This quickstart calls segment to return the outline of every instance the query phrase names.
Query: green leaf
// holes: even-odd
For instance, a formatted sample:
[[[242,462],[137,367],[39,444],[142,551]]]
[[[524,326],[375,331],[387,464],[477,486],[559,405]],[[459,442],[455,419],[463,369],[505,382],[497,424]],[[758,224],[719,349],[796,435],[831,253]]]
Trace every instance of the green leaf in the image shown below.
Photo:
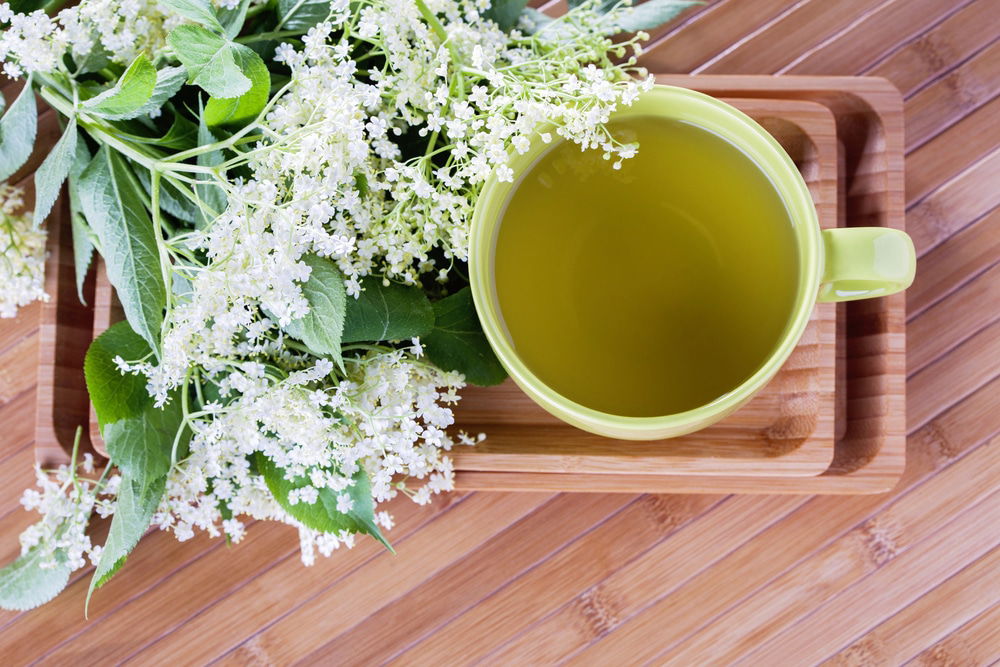
[[[342,368],[341,343],[346,307],[346,295],[340,270],[332,260],[308,253],[301,258],[311,269],[310,277],[302,286],[303,294],[310,306],[310,313],[290,323],[282,328],[289,335],[300,340],[314,353],[332,357]]]
[[[201,220],[201,212],[197,205],[180,192],[177,188],[168,181],[160,179],[160,195],[159,200],[161,211],[168,213],[178,219],[191,224],[195,224]],[[147,195],[151,197],[151,179],[148,171],[144,169],[136,170],[136,175]]]
[[[504,31],[509,31],[516,26],[521,13],[525,8],[527,4],[527,0],[492,0],[489,9],[485,12],[485,17],[491,19]]]
[[[210,208],[217,215],[223,212],[227,205],[227,196],[220,186],[211,183],[204,184],[195,186],[195,191],[200,200]],[[199,154],[195,161],[201,166],[217,166],[226,161],[222,150],[214,150]],[[207,125],[202,110],[200,114],[198,130],[198,146],[206,146],[215,143],[217,139]],[[214,217],[210,217],[199,208],[199,214],[200,221],[199,228],[204,228]]]
[[[250,89],[252,82],[241,70],[236,60],[236,51],[251,50],[197,26],[189,25],[182,25],[173,29],[168,36],[168,42],[177,57],[187,69],[192,82],[208,92],[211,97],[226,98],[239,97]]]
[[[91,239],[91,231],[84,217],[78,189],[78,182],[82,173],[91,160],[91,156],[85,141],[78,138],[76,144],[68,181],[74,258],[74,268],[78,297],[81,303],[86,304],[83,294],[83,287],[92,259],[94,248]]]
[[[623,0],[601,0],[594,9],[601,13],[606,13],[613,7],[621,2]],[[570,9],[574,9],[588,1],[589,0],[567,0],[567,4]]]
[[[42,8],[47,4],[46,0],[12,0],[8,3],[11,10],[16,13],[28,14]]]
[[[197,146],[198,126],[179,112],[175,112],[172,124],[162,136],[152,137],[118,131],[117,136],[133,142],[178,150],[186,150]]]
[[[83,288],[92,260],[94,249],[90,236],[91,231],[84,217],[79,210],[71,210],[71,227],[74,257],[74,267],[78,297],[82,304],[87,305],[83,293]]]
[[[103,425],[103,436],[112,462],[133,480],[137,490],[144,492],[153,486],[156,481],[170,471],[173,442],[178,441],[178,460],[186,455],[190,432],[184,424],[183,413],[179,398],[175,396],[164,408],[156,408],[151,402],[136,416],[129,417]],[[183,428],[181,438],[177,438],[178,432]]]
[[[669,21],[690,7],[704,3],[695,1],[681,0],[650,0],[622,12],[614,19],[614,24],[617,29],[611,29],[610,32],[634,32],[642,30],[651,30]]]
[[[498,384],[506,378],[507,374],[493,352],[482,330],[474,305],[470,288],[467,287],[446,298],[434,303],[435,323],[433,331],[422,339],[426,356],[435,364],[444,370],[462,372],[467,381],[476,385],[486,386]]]
[[[128,321],[136,332],[149,342],[152,349],[157,350],[166,298],[166,289],[161,269],[156,237],[157,233],[147,213],[140,192],[140,187],[123,159],[115,152],[103,146],[85,170],[79,181],[80,198],[86,218],[97,234],[110,281],[115,288]]]
[[[114,360],[117,355],[127,361],[136,361],[148,357],[151,352],[149,345],[143,338],[134,332],[127,322],[123,321],[113,325],[93,341],[87,351],[84,363],[84,372],[89,396],[97,416],[102,433],[106,425],[125,419],[140,416],[153,402],[146,388],[147,383],[146,376],[121,373]]]
[[[68,175],[75,156],[78,137],[76,120],[74,116],[69,122],[62,136],[36,171],[34,178],[35,184],[35,200],[34,223],[39,226],[49,214],[57,198],[62,184]]]
[[[157,71],[144,53],[140,53],[132,62],[113,87],[86,101],[82,105],[85,110],[92,114],[111,119],[118,119],[134,117],[150,99],[157,82]]]
[[[111,64],[111,55],[107,50],[100,42],[99,33],[95,30],[91,32],[91,38],[94,45],[83,55],[72,54],[72,58],[75,65],[75,75],[97,72],[107,67]]]
[[[348,299],[342,342],[401,340],[425,335],[434,327],[434,311],[423,290],[418,287],[391,283],[386,287],[380,278],[370,276],[363,279],[361,283],[363,290],[357,299]]]
[[[12,103],[4,116],[0,120],[0,181],[6,180],[18,170],[30,157],[37,132],[37,108],[30,78],[26,81],[18,98]]]
[[[391,552],[395,553],[374,522],[374,506],[367,474],[361,466],[353,476],[354,484],[343,491],[351,497],[353,504],[352,510],[345,514],[337,511],[337,493],[328,488],[318,489],[318,500],[313,503],[300,502],[293,504],[289,502],[289,492],[309,485],[309,480],[303,476],[290,480],[286,478],[284,470],[276,466],[272,460],[260,452],[256,452],[254,460],[270,491],[282,508],[309,528],[326,533],[336,533],[343,530],[353,533],[367,533],[380,542]]]
[[[230,39],[235,39],[241,30],[245,22],[247,11],[251,0],[242,0],[235,9],[228,9],[222,8],[218,10],[219,19],[224,29],[224,35]]]
[[[354,175],[355,186],[359,194],[363,199],[370,191],[367,177],[362,171],[356,171]]]
[[[0,608],[16,611],[23,611],[33,609],[51,600],[67,586],[71,572],[70,565],[62,563],[53,568],[40,568],[43,556],[39,549],[33,548],[27,553],[0,570]]]
[[[148,115],[159,109],[181,89],[187,78],[187,70],[182,66],[166,67],[156,72],[156,82],[150,97],[143,105],[132,113],[119,116],[106,116],[113,120],[125,119]],[[175,118],[181,117],[178,113]]]
[[[204,110],[205,123],[210,127],[224,124],[240,124],[254,119],[267,104],[270,94],[270,75],[262,58],[250,49],[236,51],[236,60],[241,69],[251,80],[251,88],[240,97],[222,99],[210,98]]]
[[[91,580],[86,599],[87,606],[94,590],[108,581],[124,564],[128,555],[143,536],[148,528],[165,490],[166,477],[161,477],[144,489],[135,483],[127,474],[123,474],[119,490],[116,507],[107,539]]]
[[[165,6],[172,11],[205,27],[220,33],[224,32],[224,27],[220,22],[212,5],[209,0],[159,0],[160,4]]]
[[[284,30],[298,31],[305,32],[317,24],[327,19],[330,13],[331,5],[330,0],[278,0],[278,14],[281,18],[278,28]]]

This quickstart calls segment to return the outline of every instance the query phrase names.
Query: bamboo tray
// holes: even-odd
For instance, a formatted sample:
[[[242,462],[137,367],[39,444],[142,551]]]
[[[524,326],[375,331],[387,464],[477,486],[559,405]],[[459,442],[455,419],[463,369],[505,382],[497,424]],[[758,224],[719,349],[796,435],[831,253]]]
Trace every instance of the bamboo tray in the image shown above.
[[[456,424],[471,432],[485,431],[487,439],[473,448],[462,447],[453,452],[456,471],[529,472],[659,475],[666,474],[705,475],[731,474],[751,476],[815,476],[828,469],[834,455],[835,407],[836,305],[819,303],[799,344],[778,375],[756,398],[722,422],[688,436],[649,442],[633,442],[610,439],[580,431],[556,419],[537,406],[510,380],[495,388],[466,388],[456,410]],[[807,100],[726,99],[766,127],[795,161],[811,191],[822,227],[837,227],[837,149],[835,120],[827,107]]]
[[[543,472],[461,468],[469,450],[458,453],[457,486],[465,489],[586,491],[611,492],[873,493],[890,489],[903,471],[905,447],[905,302],[902,295],[838,307],[834,459],[819,476],[744,475],[613,472],[597,473],[575,470],[572,455]],[[661,76],[661,82],[688,86],[729,98],[793,100],[823,104],[835,116],[838,147],[840,223],[903,227],[902,152],[902,101],[897,91],[885,80],[845,77]],[[92,309],[79,306],[72,287],[71,242],[56,217],[51,224],[48,290],[55,298],[44,309],[41,335],[36,449],[40,462],[63,461],[77,425],[88,425],[88,405],[82,379],[82,356],[96,326]],[[476,410],[476,392],[471,392],[462,411],[463,426],[474,427],[473,421],[493,429]],[[84,289],[90,303],[95,299],[93,274]],[[761,459],[772,464],[780,458],[772,455]],[[494,389],[498,398],[510,389]],[[85,432],[83,447],[91,447]]]
[[[510,383],[485,390],[470,389],[460,404],[459,423],[469,430],[486,430],[491,437],[478,447],[456,451],[457,469],[494,470],[607,472],[653,474],[667,473],[816,476],[828,468],[834,454],[835,344],[835,305],[821,304],[815,308],[801,342],[780,373],[757,398],[723,423],[688,437],[649,443],[627,443],[585,434],[550,417]],[[46,306],[41,386],[61,386],[83,396],[79,365],[72,364],[81,355],[80,343],[97,336],[122,316],[99,259],[92,273],[96,278],[88,302],[94,305],[82,314],[73,291],[73,271],[67,260],[65,228],[51,237],[49,276],[57,298]],[[825,106],[806,101],[737,99],[732,101],[771,130],[799,166],[812,193],[823,227],[837,225],[836,194],[837,145],[834,118]],[[40,424],[37,443],[49,459],[67,449],[80,416],[78,409],[55,414],[40,407],[39,415],[51,416],[51,423]],[[88,413],[90,444],[97,453],[105,453],[92,410]],[[69,363],[52,364],[56,351],[69,347],[71,338],[75,348]],[[73,318],[67,317],[66,306],[73,306]]]
[[[905,295],[899,295],[838,305],[837,325],[838,347],[836,370],[837,389],[835,454],[831,465],[819,476],[805,477],[612,473],[599,474],[569,470],[562,472],[530,472],[459,470],[455,485],[466,490],[533,490],[598,492],[856,494],[885,492],[894,487],[905,466]],[[836,119],[839,154],[837,178],[840,222],[849,226],[883,226],[904,229],[902,97],[885,79],[850,77],[695,76],[671,75],[658,77],[658,82],[689,87],[720,97],[810,101],[826,106]]]

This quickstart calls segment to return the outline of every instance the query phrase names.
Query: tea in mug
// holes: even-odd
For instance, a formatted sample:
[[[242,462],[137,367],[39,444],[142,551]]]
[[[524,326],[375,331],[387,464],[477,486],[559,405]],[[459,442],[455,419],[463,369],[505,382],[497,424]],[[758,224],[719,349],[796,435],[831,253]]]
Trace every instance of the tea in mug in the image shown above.
[[[609,127],[618,141],[639,143],[637,156],[625,160],[617,171],[598,151],[584,151],[568,141],[556,144],[525,173],[506,204],[496,238],[494,262],[496,294],[509,339],[521,359],[540,380],[561,395],[586,407],[619,416],[650,417],[679,413],[711,402],[742,384],[768,359],[788,324],[796,295],[799,268],[793,224],[785,205],[765,173],[741,149],[716,134],[688,122],[652,117],[631,117],[613,122]]]

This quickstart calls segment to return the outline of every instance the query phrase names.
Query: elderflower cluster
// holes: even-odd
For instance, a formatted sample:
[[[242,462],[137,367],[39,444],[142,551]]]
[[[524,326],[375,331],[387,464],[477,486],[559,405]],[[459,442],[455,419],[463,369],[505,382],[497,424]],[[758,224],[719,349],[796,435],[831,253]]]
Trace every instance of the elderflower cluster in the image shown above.
[[[114,513],[114,503],[111,499],[117,492],[121,476],[114,475],[103,481],[81,478],[74,466],[61,465],[51,473],[36,467],[36,482],[38,489],[28,489],[22,494],[21,503],[26,510],[42,513],[42,519],[22,532],[20,537],[21,555],[35,554],[43,570],[63,566],[71,571],[84,567],[87,558],[96,565],[102,549],[100,545],[93,545],[86,531],[92,512],[96,511],[103,518]],[[85,474],[94,474],[93,456],[87,452],[79,468]]]
[[[333,364],[324,358],[277,381],[260,363],[246,362],[219,378],[220,402],[210,405],[205,414],[192,421],[193,434],[188,458],[170,474],[164,499],[153,523],[184,541],[200,529],[216,537],[222,531],[235,543],[244,536],[244,524],[236,518],[223,519],[223,508],[231,515],[282,521],[299,527],[304,561],[311,562],[314,546],[325,556],[342,544],[353,545],[353,535],[347,532],[323,534],[303,526],[277,503],[260,474],[250,467],[255,455],[265,456],[291,479],[301,478],[309,481],[289,494],[290,503],[313,503],[324,488],[336,495],[338,512],[350,512],[354,503],[346,491],[354,484],[352,477],[361,467],[366,471],[375,503],[390,499],[402,492],[421,505],[429,502],[432,495],[453,488],[453,468],[444,453],[454,446],[445,430],[454,422],[451,408],[464,384],[459,374],[444,372],[403,350],[387,350],[347,360],[349,370],[346,379],[332,380]],[[386,529],[392,526],[391,516],[380,511],[376,521]],[[418,488],[412,488],[405,479],[427,480]],[[463,442],[474,441],[460,433]]]
[[[557,41],[507,34],[475,12],[474,3],[442,0],[430,8],[446,15],[447,43],[440,43],[411,0],[383,0],[370,3],[361,10],[354,34],[385,60],[381,67],[369,69],[353,60],[349,37],[338,36],[347,10],[311,30],[301,51],[281,44],[275,57],[292,69],[292,83],[264,123],[279,139],[254,155],[251,165],[257,177],[272,183],[289,182],[292,187],[276,190],[273,206],[285,206],[300,217],[297,223],[320,254],[335,256],[354,293],[362,276],[383,272],[391,279],[412,283],[432,271],[443,281],[455,260],[466,260],[470,221],[479,189],[494,170],[500,180],[511,181],[514,173],[507,165],[510,152],[526,153],[539,130],[547,143],[556,135],[619,160],[635,150],[617,143],[604,127],[614,109],[631,104],[653,82],[648,76],[636,81],[627,67],[612,66],[608,54],[623,52],[628,44],[614,44],[599,31],[597,12],[575,11],[560,22],[576,31],[577,39]],[[413,155],[406,139],[414,134],[429,141],[422,154]]]
[[[58,69],[63,54],[70,53],[78,69],[93,71],[105,66],[109,62],[127,64],[143,50],[153,58],[165,49],[167,34],[176,26],[189,21],[162,6],[158,0],[82,0],[73,6],[61,10],[52,18],[40,9],[27,14],[14,13],[7,2],[0,3],[0,61],[7,76],[11,79],[36,72],[46,73]],[[236,9],[239,0],[220,0],[216,5],[223,9]]]
[[[171,290],[156,361],[115,359],[122,372],[142,373],[158,406],[194,387],[199,393],[198,412],[183,411],[193,437],[168,474],[165,493],[152,522],[184,541],[200,531],[239,542],[247,528],[240,517],[279,520],[299,528],[304,563],[354,542],[349,531],[319,532],[305,526],[270,492],[261,467],[283,469],[291,486],[286,505],[312,504],[322,497],[344,515],[359,501],[381,503],[402,493],[420,505],[453,486],[454,473],[447,453],[457,444],[473,444],[483,437],[447,433],[464,378],[423,361],[420,342],[346,346],[341,370],[286,336],[287,325],[310,312],[302,287],[311,276],[310,254],[335,261],[343,275],[348,298],[358,298],[368,276],[421,287],[447,282],[456,263],[467,261],[470,225],[478,194],[489,177],[511,182],[510,155],[527,153],[533,141],[568,140],[617,164],[635,153],[635,146],[618,142],[605,126],[614,110],[632,103],[653,82],[631,59],[615,65],[637,46],[638,38],[613,41],[607,36],[615,15],[597,12],[598,0],[590,0],[557,20],[508,34],[481,16],[488,0],[425,0],[433,21],[422,15],[415,0],[331,0],[329,16],[301,38],[301,47],[281,43],[273,58],[290,70],[290,80],[243,135],[261,137],[254,145],[235,135],[198,151],[230,151],[225,167],[240,178],[201,168],[195,194],[216,211],[210,223],[163,239],[170,256]],[[122,63],[141,48],[156,52],[176,18],[164,16],[155,0],[83,0],[53,20],[33,15],[17,19],[0,3],[0,21],[13,26],[0,40],[0,60],[28,71],[31,48],[78,51],[107,49]],[[393,519],[385,510],[375,512],[376,524],[389,530]],[[100,501],[81,495],[80,507]],[[234,7],[233,0],[217,0],[218,7]],[[55,505],[53,522],[66,514]]]
[[[348,0],[334,0],[330,19],[307,32],[301,52],[283,43],[274,57],[291,68],[293,79],[262,122],[267,139],[245,154],[253,176],[245,182],[218,182],[228,193],[228,208],[205,229],[186,238],[188,249],[207,253],[209,264],[192,273],[190,293],[177,303],[164,332],[163,357],[150,376],[150,390],[161,404],[194,365],[211,367],[216,359],[277,350],[277,327],[303,316],[309,308],[299,288],[310,272],[300,257],[309,252],[334,259],[343,273],[348,296],[358,297],[363,277],[379,273],[392,280],[414,285],[426,274],[445,281],[455,261],[467,261],[469,229],[478,192],[493,170],[502,181],[514,178],[508,162],[510,152],[525,153],[541,128],[540,141],[549,142],[556,135],[620,161],[634,154],[635,146],[618,144],[604,126],[614,109],[632,103],[653,81],[632,79],[628,68],[611,65],[609,58],[633,43],[614,44],[600,32],[597,12],[575,11],[562,20],[581,35],[577,40],[555,42],[503,33],[465,1],[442,0],[435,9],[447,15],[448,46],[440,45],[411,0],[376,0],[362,8],[355,28],[344,29],[351,12]],[[356,39],[372,45],[372,54],[384,56],[384,66],[367,70],[352,58]],[[429,139],[428,147],[415,156],[407,146],[412,135]]]
[[[199,530],[239,541],[246,529],[239,516],[279,520],[299,527],[304,562],[354,541],[349,533],[321,534],[302,525],[279,505],[251,461],[260,454],[293,478],[310,480],[289,494],[289,502],[313,503],[321,492],[334,493],[339,510],[350,510],[352,475],[363,466],[376,503],[402,492],[419,504],[454,485],[448,452],[455,442],[446,434],[463,377],[436,369],[419,358],[419,341],[409,350],[387,347],[345,359],[347,375],[336,372],[331,363],[291,349],[281,329],[309,312],[301,286],[311,276],[306,253],[334,259],[343,274],[349,299],[359,296],[366,275],[417,285],[427,276],[445,281],[454,262],[467,259],[469,227],[479,190],[491,173],[510,181],[509,155],[528,151],[532,140],[567,139],[616,161],[632,156],[635,146],[618,144],[604,127],[614,109],[631,103],[651,82],[608,60],[633,43],[614,44],[601,33],[596,12],[578,11],[565,18],[562,33],[577,37],[554,41],[504,32],[478,15],[478,5],[462,0],[438,0],[430,9],[446,17],[447,43],[434,34],[411,0],[369,0],[358,13],[344,0],[333,0],[329,19],[308,31],[300,51],[283,43],[274,58],[291,68],[291,80],[259,124],[265,138],[242,153],[250,175],[244,180],[214,182],[226,193],[227,207],[208,226],[170,241],[189,255],[206,257],[200,266],[174,268],[186,285],[167,315],[159,363],[121,363],[123,369],[143,372],[159,405],[195,371],[218,388],[219,400],[189,421],[194,431],[189,454],[169,475],[167,493],[153,522],[184,540]],[[372,67],[355,60],[360,42],[380,66]],[[418,489],[408,488],[405,478],[427,479]],[[391,516],[378,513],[380,526],[391,526]],[[458,433],[459,442],[471,444],[477,440]]]
[[[0,318],[16,317],[18,308],[34,301],[49,299],[44,290],[44,281],[46,233],[34,226],[31,214],[18,214],[23,206],[23,191],[19,188],[0,183],[0,286]]]

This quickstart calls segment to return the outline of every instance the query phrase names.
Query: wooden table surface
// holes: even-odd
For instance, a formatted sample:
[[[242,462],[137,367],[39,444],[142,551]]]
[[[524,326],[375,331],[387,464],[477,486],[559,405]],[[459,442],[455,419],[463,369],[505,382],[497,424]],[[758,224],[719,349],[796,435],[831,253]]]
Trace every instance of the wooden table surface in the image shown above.
[[[307,570],[299,563],[296,534],[285,526],[252,525],[245,542],[234,548],[199,537],[183,544],[160,532],[145,538],[121,574],[95,595],[89,622],[82,615],[88,573],[81,571],[59,600],[27,614],[0,613],[0,662],[187,664],[383,663],[450,665],[477,662],[520,665],[559,662],[610,665],[642,663],[788,665],[819,663],[989,665],[1000,658],[1000,234],[1000,2],[995,0],[710,0],[661,31],[658,45],[677,72],[884,75],[906,96],[907,225],[917,241],[918,276],[908,295],[908,468],[892,494],[861,497],[656,496],[476,493],[452,496],[425,508],[396,504],[398,525],[390,534],[399,555],[393,558],[368,540]],[[35,517],[18,506],[20,491],[31,483],[38,307],[30,307],[16,320],[0,321],[0,560],[14,558],[18,534]]]

